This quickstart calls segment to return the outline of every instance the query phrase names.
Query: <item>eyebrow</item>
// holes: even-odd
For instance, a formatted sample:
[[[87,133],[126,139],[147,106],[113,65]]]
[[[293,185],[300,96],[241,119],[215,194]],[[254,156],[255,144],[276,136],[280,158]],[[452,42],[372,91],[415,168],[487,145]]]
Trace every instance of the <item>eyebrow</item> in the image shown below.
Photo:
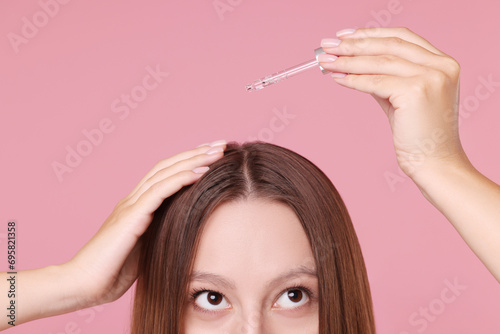
[[[236,286],[235,282],[220,275],[208,272],[200,271],[194,271],[190,276],[190,281],[201,281],[210,283],[228,289],[236,290]],[[316,269],[310,268],[302,265],[283,273],[277,277],[273,279],[266,282],[266,286],[269,288],[273,288],[282,282],[305,275],[317,278],[318,277]]]

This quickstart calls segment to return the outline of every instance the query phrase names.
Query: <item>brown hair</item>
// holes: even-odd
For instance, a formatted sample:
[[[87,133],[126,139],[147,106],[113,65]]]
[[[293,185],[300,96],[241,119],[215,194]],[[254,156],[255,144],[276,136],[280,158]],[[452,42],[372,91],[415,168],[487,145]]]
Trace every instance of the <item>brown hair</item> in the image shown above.
[[[152,223],[142,237],[143,245],[139,262],[139,275],[136,286],[131,330],[131,334],[181,334],[184,308],[188,295],[187,289],[197,246],[204,223],[218,205],[230,201],[253,198],[262,198],[285,203],[295,211],[309,240],[317,269],[319,290],[319,333],[375,334],[371,295],[365,265],[357,237],[347,210],[338,192],[326,175],[309,160],[290,150],[276,145],[257,141],[240,144],[231,141],[227,144],[224,156],[209,166],[210,170],[194,183],[185,187],[164,201],[155,213]]]

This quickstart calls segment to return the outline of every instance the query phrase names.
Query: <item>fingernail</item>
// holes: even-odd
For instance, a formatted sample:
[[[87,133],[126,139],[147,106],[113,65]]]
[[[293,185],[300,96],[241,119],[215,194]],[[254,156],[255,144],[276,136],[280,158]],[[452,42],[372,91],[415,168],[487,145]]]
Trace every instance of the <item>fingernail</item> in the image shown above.
[[[326,54],[319,54],[318,57],[318,61],[321,62],[331,62],[335,61],[338,57],[334,55]]]
[[[226,140],[221,139],[223,140],[218,140],[211,143],[210,144],[211,148],[212,147],[220,145],[225,145],[227,143]]]
[[[220,146],[216,146],[212,148],[205,152],[205,154],[214,154],[219,152],[223,152],[224,148]]]
[[[337,39],[333,39],[327,38],[321,40],[321,47],[335,47],[339,45],[341,41],[342,40]]]
[[[343,36],[347,35],[352,34],[357,30],[355,29],[343,29],[339,31],[336,34],[337,37]]]
[[[200,173],[200,174],[205,172],[209,170],[209,167],[207,166],[203,166],[201,167],[197,167],[192,170],[192,171],[196,173]]]
[[[332,72],[331,77],[336,78],[342,78],[346,76],[346,73],[333,73]]]
[[[200,145],[195,148],[198,148],[202,146],[209,145],[209,143],[204,143]]]

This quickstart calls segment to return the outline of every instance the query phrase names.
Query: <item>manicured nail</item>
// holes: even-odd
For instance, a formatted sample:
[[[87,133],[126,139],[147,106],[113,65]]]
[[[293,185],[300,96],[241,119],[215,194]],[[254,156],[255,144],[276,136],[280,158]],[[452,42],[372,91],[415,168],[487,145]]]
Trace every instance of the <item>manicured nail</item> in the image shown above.
[[[214,154],[219,152],[223,152],[224,150],[224,148],[220,146],[216,146],[212,148],[205,152],[205,154]]]
[[[339,45],[341,41],[342,40],[337,39],[333,39],[327,38],[321,40],[321,47],[335,47]]]
[[[342,78],[346,76],[346,73],[333,73],[332,72],[331,77],[336,78]]]
[[[218,140],[216,141],[215,141],[211,143],[210,144],[211,147],[222,145],[225,145],[227,143],[226,140]]]
[[[196,173],[200,173],[200,174],[205,172],[209,170],[209,167],[207,166],[201,166],[203,167],[198,167],[193,169],[192,171]]]
[[[343,29],[339,31],[336,34],[337,37],[343,36],[347,35],[352,34],[357,30],[355,29]]]
[[[209,143],[204,143],[200,145],[195,148],[198,148],[202,146],[209,145]]]
[[[331,62],[335,61],[338,57],[334,55],[326,54],[319,54],[318,57],[318,61],[321,62]]]

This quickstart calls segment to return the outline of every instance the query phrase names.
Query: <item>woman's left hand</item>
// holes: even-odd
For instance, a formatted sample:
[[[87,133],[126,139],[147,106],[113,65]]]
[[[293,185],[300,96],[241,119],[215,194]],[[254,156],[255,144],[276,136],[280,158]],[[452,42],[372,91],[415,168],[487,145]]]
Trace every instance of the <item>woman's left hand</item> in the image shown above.
[[[326,53],[318,57],[322,67],[333,72],[332,76],[341,85],[371,94],[380,105],[388,117],[393,135],[393,142],[398,163],[402,170],[415,181],[422,172],[437,165],[450,164],[467,166],[470,164],[461,145],[458,132],[458,111],[460,66],[454,59],[434,47],[426,40],[406,28],[367,28],[355,30],[352,34],[348,29],[337,32],[338,39],[323,39],[321,45]]]
[[[325,54],[318,56],[321,66],[333,72],[336,81],[341,85],[371,94],[387,114],[393,134],[393,141],[399,166],[416,184],[424,195],[453,225],[474,252],[500,283],[500,186],[477,171],[467,157],[460,143],[458,128],[459,104],[459,64],[452,58],[434,47],[426,40],[405,28],[368,28],[357,30],[350,34],[346,30],[336,33],[340,39],[321,40]],[[334,58],[331,62],[324,61],[329,57]]]

